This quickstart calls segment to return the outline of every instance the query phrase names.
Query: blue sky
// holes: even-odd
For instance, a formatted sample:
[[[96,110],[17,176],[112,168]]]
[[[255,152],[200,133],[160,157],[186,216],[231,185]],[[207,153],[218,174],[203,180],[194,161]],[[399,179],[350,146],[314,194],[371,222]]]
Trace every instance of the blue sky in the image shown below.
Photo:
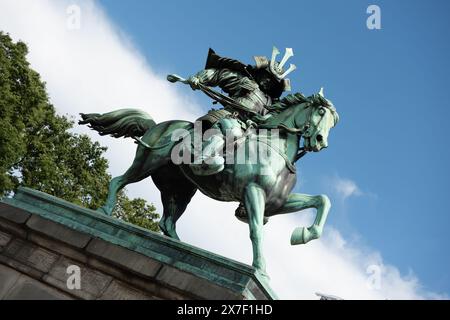
[[[314,217],[313,211],[271,218],[265,229],[264,250],[272,286],[281,298],[316,299],[315,291],[356,299],[385,299],[450,298],[450,264],[448,251],[450,218],[446,202],[448,198],[449,158],[446,124],[450,111],[446,95],[450,68],[448,59],[450,22],[447,17],[450,7],[449,1],[277,1],[197,1],[25,0],[0,0],[0,29],[10,33],[14,40],[24,40],[29,48],[28,60],[46,83],[50,98],[59,113],[77,117],[79,112],[102,113],[125,107],[139,108],[149,112],[158,122],[176,118],[194,120],[211,107],[210,99],[186,86],[169,84],[164,78],[169,72],[187,76],[203,68],[209,46],[221,54],[252,64],[252,55],[270,55],[273,44],[281,49],[292,47],[296,55],[291,60],[299,67],[290,77],[294,90],[309,95],[325,86],[325,95],[335,103],[341,119],[337,127],[332,129],[327,150],[305,156],[298,164],[299,181],[294,192],[329,195],[333,204],[323,237],[304,246],[289,246],[289,237],[294,227],[308,225]],[[197,193],[177,225],[180,237],[185,242],[248,264],[252,256],[247,226],[234,219],[235,203],[219,203]],[[102,137],[83,126],[75,126],[75,130],[108,147],[109,172],[114,176],[122,174],[132,162],[136,146],[131,140]],[[127,186],[129,196],[146,198],[161,211],[160,194],[149,180]],[[381,30],[367,30],[367,6],[374,3],[381,8]],[[380,266],[382,285],[376,289],[367,285],[367,266]],[[80,29],[68,28],[72,5],[78,6],[81,14]]]
[[[428,290],[450,293],[450,258],[448,253],[450,213],[447,205],[450,155],[447,140],[447,122],[450,114],[447,94],[449,82],[450,22],[448,18],[450,2],[446,1],[219,1],[108,1],[99,2],[112,21],[126,33],[158,74],[175,73],[187,76],[203,68],[208,48],[212,47],[220,54],[251,63],[253,55],[270,55],[272,45],[282,48],[292,47],[296,55],[292,60],[299,68],[290,76],[294,90],[310,95],[324,85],[326,96],[333,101],[342,119],[331,133],[328,150],[307,156],[298,164],[300,175],[296,192],[329,194],[334,204],[328,223],[338,227],[342,233],[380,251],[386,261],[395,265],[406,274],[411,268]],[[382,30],[368,30],[366,26],[366,9],[371,3],[381,7]],[[330,182],[341,177],[354,181],[360,191],[344,199]],[[211,106],[198,92],[190,94],[201,103],[205,111]]]

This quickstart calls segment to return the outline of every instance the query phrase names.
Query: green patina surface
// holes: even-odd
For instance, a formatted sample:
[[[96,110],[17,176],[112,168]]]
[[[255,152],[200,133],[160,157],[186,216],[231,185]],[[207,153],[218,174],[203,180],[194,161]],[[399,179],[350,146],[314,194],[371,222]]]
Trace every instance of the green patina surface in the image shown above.
[[[248,286],[250,278],[256,284],[268,299],[276,299],[276,295],[257,271],[252,267],[176,240],[105,215],[95,211],[81,207],[39,191],[21,187],[13,198],[5,198],[2,202],[48,219],[73,229],[140,253],[166,265],[170,265],[179,270],[192,274],[235,292],[241,292],[248,298],[256,298]]]
[[[255,66],[243,64],[237,60],[221,57],[210,49],[205,69],[187,79],[172,74],[166,78],[171,82],[181,82],[201,91],[225,107],[220,110],[213,110],[193,123],[181,120],[175,120],[157,123],[146,112],[136,109],[122,109],[102,114],[95,113],[81,114],[82,119],[79,124],[87,125],[101,134],[116,137],[133,137],[138,144],[134,161],[126,172],[110,181],[107,201],[99,210],[107,215],[111,214],[117,202],[117,193],[127,185],[151,177],[161,194],[163,213],[159,225],[164,234],[174,239],[179,239],[176,229],[177,222],[186,209],[197,190],[215,200],[240,203],[235,216],[248,223],[253,253],[253,267],[268,280],[262,247],[263,239],[263,226],[271,216],[296,212],[311,208],[315,208],[317,213],[313,224],[308,227],[296,227],[291,236],[291,245],[305,244],[321,236],[331,205],[327,196],[292,193],[297,180],[295,163],[307,152],[318,152],[328,147],[328,138],[330,131],[340,119],[332,102],[324,97],[323,90],[308,97],[299,92],[281,98],[281,94],[291,86],[285,77],[289,71],[283,71],[283,67],[294,51],[288,47],[280,63],[275,60],[280,51],[274,46],[270,62],[266,57],[257,57]],[[220,87],[225,95],[212,88]]]

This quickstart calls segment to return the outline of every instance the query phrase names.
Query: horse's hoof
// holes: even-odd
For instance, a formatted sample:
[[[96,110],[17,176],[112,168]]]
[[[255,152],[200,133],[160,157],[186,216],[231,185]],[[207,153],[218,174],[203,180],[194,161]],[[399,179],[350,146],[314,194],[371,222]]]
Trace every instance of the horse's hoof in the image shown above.
[[[294,228],[296,229],[292,232],[291,239],[291,245],[296,246],[294,245],[301,244],[305,244],[305,232],[306,228],[304,227],[297,227],[299,228]]]
[[[169,233],[166,235],[172,239],[174,239],[180,241],[180,239],[178,235],[176,234],[178,233]]]
[[[321,230],[316,226],[314,225],[308,228],[302,227],[300,227],[296,228],[293,232],[291,236],[291,245],[305,244],[312,240],[318,239],[321,234]]]
[[[258,270],[257,271],[257,272],[259,276],[261,281],[268,283],[270,282],[270,278],[266,271]]]
[[[180,241],[180,239],[176,232],[172,231],[162,230],[164,235],[172,239],[174,239]]]
[[[292,232],[291,239],[291,245],[295,246],[295,245],[299,244],[303,244],[307,243],[312,240],[313,237],[311,232],[310,232],[308,228],[302,227],[298,227],[300,228],[295,228],[294,232]]]
[[[111,212],[110,214],[104,207],[101,207],[96,210],[96,211],[102,214],[109,216],[111,216]]]

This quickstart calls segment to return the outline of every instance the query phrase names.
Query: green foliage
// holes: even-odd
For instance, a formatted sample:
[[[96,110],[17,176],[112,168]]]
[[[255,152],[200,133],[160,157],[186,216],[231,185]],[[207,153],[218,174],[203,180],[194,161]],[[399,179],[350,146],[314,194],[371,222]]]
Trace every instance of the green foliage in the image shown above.
[[[111,177],[107,172],[109,162],[102,156],[107,149],[96,142],[92,142],[88,136],[75,134],[69,131],[73,126],[73,121],[64,116],[58,115],[49,101],[45,86],[38,73],[31,69],[26,59],[28,50],[25,44],[21,42],[14,43],[9,35],[0,32],[0,197],[11,194],[20,185],[33,188],[86,207],[94,209],[102,205],[108,193],[107,186]],[[149,205],[142,199],[130,199],[121,191],[114,215],[126,221],[157,231],[157,223],[153,221],[159,218],[153,205]]]
[[[112,215],[127,222],[149,229],[153,231],[159,231],[158,221],[155,220],[160,216],[155,212],[155,208],[152,204],[148,204],[145,200],[140,198],[130,199],[123,192],[118,193],[118,201],[114,211]]]

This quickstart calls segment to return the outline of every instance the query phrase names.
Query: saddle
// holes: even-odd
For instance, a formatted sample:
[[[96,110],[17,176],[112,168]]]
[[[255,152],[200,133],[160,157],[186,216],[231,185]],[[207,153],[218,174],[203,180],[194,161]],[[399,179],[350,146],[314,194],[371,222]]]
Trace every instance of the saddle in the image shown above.
[[[196,121],[202,121],[202,123],[210,127],[213,125],[222,118],[229,117],[233,116],[233,114],[229,111],[225,109],[221,109],[215,110],[217,109],[210,109],[207,114],[197,119]]]

